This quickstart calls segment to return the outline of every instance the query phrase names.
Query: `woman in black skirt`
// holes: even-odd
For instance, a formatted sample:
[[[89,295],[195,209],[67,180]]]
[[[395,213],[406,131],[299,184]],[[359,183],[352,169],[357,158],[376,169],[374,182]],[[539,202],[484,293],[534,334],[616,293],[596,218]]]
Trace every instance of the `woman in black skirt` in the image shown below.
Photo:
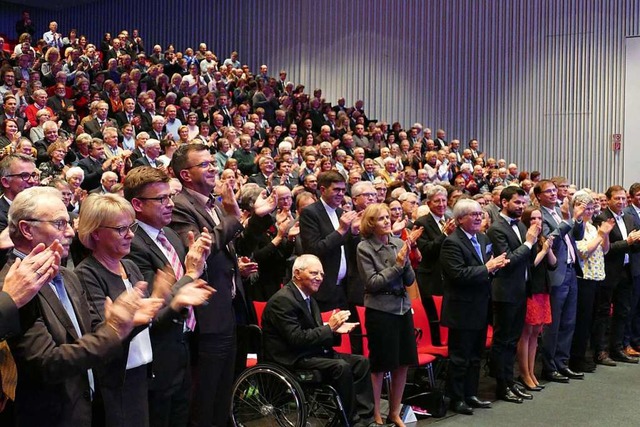
[[[388,421],[404,427],[400,414],[402,395],[406,381],[408,367],[417,364],[417,354],[410,300],[405,288],[414,282],[415,276],[409,260],[411,246],[422,233],[422,227],[412,231],[406,241],[391,236],[392,227],[389,208],[384,204],[374,204],[367,207],[363,213],[360,229],[361,234],[364,239],[357,247],[357,259],[360,276],[365,288],[364,304],[366,308],[365,324],[367,331],[374,396],[374,415],[376,423],[382,423],[380,411],[380,398],[384,372],[391,372],[391,384]]]

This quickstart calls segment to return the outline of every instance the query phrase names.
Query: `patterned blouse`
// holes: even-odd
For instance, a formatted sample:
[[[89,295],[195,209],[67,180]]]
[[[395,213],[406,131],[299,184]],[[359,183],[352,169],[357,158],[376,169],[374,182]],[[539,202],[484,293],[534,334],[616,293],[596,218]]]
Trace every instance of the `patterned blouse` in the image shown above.
[[[588,243],[597,238],[598,234],[597,228],[591,222],[585,222],[584,238],[576,243],[583,272],[583,277],[588,280],[603,281],[605,278],[604,252],[601,244],[599,245],[590,256],[587,256],[588,253],[587,248]]]

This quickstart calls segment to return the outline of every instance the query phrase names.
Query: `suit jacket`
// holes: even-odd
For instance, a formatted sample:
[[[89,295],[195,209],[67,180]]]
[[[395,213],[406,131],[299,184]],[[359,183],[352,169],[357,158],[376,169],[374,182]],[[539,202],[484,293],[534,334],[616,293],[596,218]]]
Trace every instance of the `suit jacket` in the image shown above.
[[[85,291],[75,274],[60,266],[61,274],[83,335],[79,338],[69,317],[58,297],[49,285],[43,286],[35,298],[20,310],[22,321],[23,335],[10,340],[9,344],[18,369],[18,383],[16,391],[16,417],[20,426],[91,426],[91,404],[87,369],[94,368],[94,376],[101,370],[104,364],[122,351],[122,345],[116,333],[111,327],[99,324],[98,317],[87,302]],[[5,277],[9,268],[7,264],[0,274],[1,281]]]
[[[236,320],[243,325],[252,321],[252,311],[248,306],[237,262],[234,245],[234,239],[242,232],[243,227],[236,217],[224,214],[218,206],[213,206],[221,222],[217,225],[199,201],[185,189],[174,198],[175,205],[170,227],[180,235],[184,245],[188,246],[188,232],[192,231],[197,238],[204,227],[208,229],[212,236],[212,249],[207,261],[207,266],[202,278],[218,291],[209,305],[196,307],[195,311],[198,324],[197,327],[200,333],[233,334],[236,326]],[[236,295],[232,297],[232,288],[235,281]]]
[[[140,157],[139,157],[133,161],[132,168],[138,167],[141,166],[151,166],[146,156],[144,155]]]
[[[84,174],[84,179],[81,185],[82,189],[89,191],[99,187],[103,171],[102,166],[102,162],[96,161],[89,157],[86,157],[78,162],[78,166],[83,170]]]
[[[0,341],[5,340],[11,336],[16,335],[20,333],[20,322],[18,309],[12,298],[5,292],[0,292]]]
[[[6,228],[7,228],[8,224],[8,211],[10,207],[10,206],[6,199],[0,195],[0,232]]]
[[[442,324],[451,328],[476,330],[485,329],[488,322],[491,287],[490,275],[484,264],[489,260],[491,253],[488,247],[489,239],[482,232],[476,235],[483,256],[480,260],[470,240],[461,228],[457,229],[443,241],[440,254],[444,283],[444,292],[442,312]]]
[[[163,308],[150,330],[150,335],[153,352],[152,372],[149,383],[150,390],[158,390],[179,389],[189,371],[189,347],[184,332],[184,319],[187,311],[175,312],[168,306]],[[143,275],[144,279],[150,286],[149,291],[152,292],[155,275],[158,270],[170,266],[170,262],[154,241],[140,226],[135,234],[131,244],[131,251],[127,257],[137,265]],[[164,226],[163,230],[167,239],[176,251],[182,264],[186,256],[186,249],[179,237],[172,229]],[[185,275],[172,287],[174,293],[182,286],[196,279]]]
[[[633,251],[630,255],[631,268],[632,276],[640,276],[640,252]],[[640,229],[640,217],[632,204],[624,209],[625,216],[630,216],[633,220],[635,230],[636,229]]]
[[[267,180],[263,174],[262,175],[262,171],[257,173],[250,176],[249,177],[247,182],[250,183],[255,183],[262,188],[267,188],[268,185]]]
[[[417,219],[414,225],[416,227],[423,227],[424,230],[417,242],[422,258],[417,270],[418,273],[426,276],[426,283],[421,284],[424,288],[426,284],[426,289],[421,289],[421,295],[425,296],[430,295],[443,295],[443,291],[442,268],[440,260],[440,252],[442,244],[447,236],[441,231],[439,226],[434,218],[430,213]]]
[[[636,255],[640,250],[640,244],[635,243],[630,246],[623,237],[617,222],[609,234],[610,245],[610,249],[605,255],[605,283],[610,286],[615,286],[618,282],[624,270],[624,264],[625,254],[629,254],[629,267],[633,270],[633,263],[638,260]],[[610,209],[605,209],[599,216],[594,219],[594,225],[599,226],[597,225],[615,216]],[[634,223],[634,220],[630,214],[624,214],[623,219],[627,233],[628,234],[637,229]]]
[[[337,282],[341,258],[341,247],[347,243],[347,237],[340,234],[333,226],[321,200],[318,201],[306,207],[300,214],[300,235],[304,252],[315,255],[321,260],[325,274],[324,279],[317,293],[314,297],[319,302],[322,309],[346,308],[345,288],[337,287]],[[343,211],[340,207],[335,211],[339,219]],[[347,252],[345,247],[345,257]]]
[[[531,253],[536,251],[536,245],[531,249],[519,240],[525,241],[527,230],[526,226],[519,221],[517,225],[520,236],[520,240],[509,223],[501,216],[492,224],[487,233],[493,246],[493,253],[498,256],[505,252],[510,263],[496,272],[492,285],[492,297],[493,301],[501,302],[520,303],[526,300],[527,295],[526,278],[531,277]]]
[[[84,126],[85,133],[87,133],[94,137],[101,137],[102,133],[102,129],[99,123],[97,118],[87,121]],[[117,123],[113,119],[107,118],[105,121],[104,127],[113,127],[117,129],[118,127]]]
[[[572,220],[562,221],[559,225],[546,208],[541,207],[543,222],[543,227],[542,234],[545,236],[551,235],[555,236],[553,244],[553,250],[557,260],[557,267],[554,271],[550,272],[551,284],[552,287],[561,285],[565,278],[567,265],[568,249],[564,236],[568,235],[577,258],[578,252],[575,242],[583,239],[584,235],[584,223],[577,223]],[[579,263],[576,258],[574,265],[577,275],[581,277],[582,273]],[[557,215],[561,218],[563,217],[556,207]]]
[[[268,301],[262,316],[263,344],[266,359],[285,366],[293,366],[303,358],[320,357],[332,354],[332,347],[335,341],[334,334],[328,325],[323,325],[318,305],[314,298],[310,298],[311,306],[311,313],[301,294],[293,282],[289,282]]]

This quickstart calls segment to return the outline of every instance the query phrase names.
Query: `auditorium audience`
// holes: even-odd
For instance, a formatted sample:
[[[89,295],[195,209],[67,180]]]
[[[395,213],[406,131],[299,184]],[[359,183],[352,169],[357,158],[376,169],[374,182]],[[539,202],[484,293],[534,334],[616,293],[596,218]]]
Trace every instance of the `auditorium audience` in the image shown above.
[[[405,290],[416,278],[435,342],[444,341],[433,297],[443,296],[442,325],[449,327],[450,360],[447,389],[454,411],[465,414],[490,404],[477,398],[480,358],[484,347],[489,303],[494,303],[495,329],[491,363],[498,382],[497,397],[516,402],[531,396],[514,381],[512,368],[517,342],[520,382],[528,391],[542,389],[535,371],[536,341],[542,330],[542,379],[566,383],[596,369],[594,364],[638,363],[640,336],[640,183],[626,189],[613,185],[604,194],[581,188],[562,176],[546,179],[531,166],[487,154],[476,138],[464,145],[453,131],[413,125],[369,120],[362,100],[325,103],[321,88],[312,92],[288,80],[286,69],[270,78],[267,63],[254,70],[241,63],[237,51],[219,57],[202,42],[197,49],[155,45],[147,53],[139,30],[106,33],[103,40],[92,40],[51,20],[40,41],[33,37],[37,30],[26,11],[16,24],[19,38],[0,68],[0,186],[0,232],[0,259],[5,292],[0,292],[0,340],[0,356],[13,353],[17,368],[17,396],[1,375],[0,401],[11,399],[0,420],[21,425],[92,425],[173,426],[227,426],[234,377],[245,368],[248,343],[245,326],[257,322],[251,300],[270,301],[267,328],[281,346],[292,337],[282,335],[282,305],[301,295],[312,296],[308,328],[323,335],[313,350],[328,347],[343,321],[357,322],[355,306],[366,306],[374,395],[338,389],[351,416],[358,412],[369,422],[373,408],[350,401],[355,394],[368,397],[380,423],[380,391],[384,372],[391,371],[389,422],[402,426],[401,400],[408,368],[416,363],[410,300]],[[89,255],[71,271],[59,265],[77,228],[72,251]],[[319,311],[343,310],[326,328],[318,321]],[[363,351],[359,326],[353,325],[352,352]],[[359,383],[368,384],[369,369],[358,365]],[[72,320],[63,325],[53,313],[65,310]],[[129,292],[144,278],[150,286]],[[473,253],[476,235],[482,252]],[[22,323],[28,313],[37,323]],[[298,303],[296,317],[308,307]],[[25,277],[34,278],[21,292]],[[125,200],[109,192],[124,192]]]

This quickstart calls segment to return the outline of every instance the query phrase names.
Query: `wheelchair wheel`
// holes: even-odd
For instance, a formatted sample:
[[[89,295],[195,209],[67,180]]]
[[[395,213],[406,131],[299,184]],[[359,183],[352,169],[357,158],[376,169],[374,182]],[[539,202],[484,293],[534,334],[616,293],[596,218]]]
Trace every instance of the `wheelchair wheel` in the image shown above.
[[[244,371],[236,381],[233,390],[232,413],[234,425],[241,427],[263,426],[286,427],[306,427],[306,416],[304,396],[303,392],[299,385],[287,371],[277,366],[261,364]]]

